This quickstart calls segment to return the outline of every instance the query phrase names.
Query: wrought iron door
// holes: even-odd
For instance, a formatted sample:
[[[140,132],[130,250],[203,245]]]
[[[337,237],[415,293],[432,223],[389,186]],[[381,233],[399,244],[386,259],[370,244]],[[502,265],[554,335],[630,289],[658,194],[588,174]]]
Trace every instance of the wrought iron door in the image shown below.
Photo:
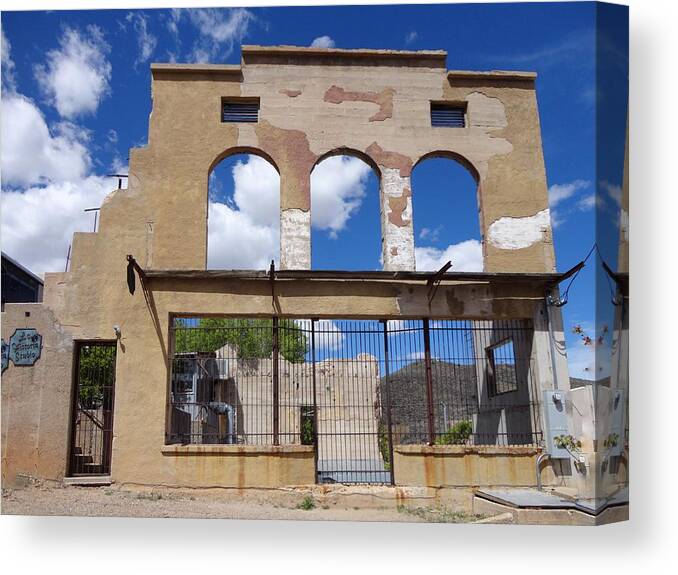
[[[76,350],[75,384],[72,415],[69,476],[97,476],[110,474],[113,420],[116,353],[116,342],[97,342],[95,343],[79,343]]]

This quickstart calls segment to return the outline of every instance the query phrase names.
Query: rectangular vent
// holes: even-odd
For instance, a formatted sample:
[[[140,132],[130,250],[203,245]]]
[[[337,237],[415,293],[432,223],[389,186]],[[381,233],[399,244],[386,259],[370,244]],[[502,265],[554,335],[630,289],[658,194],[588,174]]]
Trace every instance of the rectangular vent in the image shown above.
[[[431,103],[431,125],[435,127],[465,128],[465,115],[466,111],[465,106],[458,105],[436,104]]]
[[[253,123],[258,122],[259,102],[258,100],[256,101],[222,101],[222,122]]]

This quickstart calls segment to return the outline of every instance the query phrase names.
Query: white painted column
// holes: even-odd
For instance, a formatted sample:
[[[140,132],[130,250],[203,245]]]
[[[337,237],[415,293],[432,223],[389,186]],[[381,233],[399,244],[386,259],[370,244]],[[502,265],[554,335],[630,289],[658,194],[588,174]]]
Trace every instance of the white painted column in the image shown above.
[[[410,177],[401,177],[398,169],[381,167],[381,195],[382,245],[383,269],[387,271],[415,271],[414,234],[412,216],[412,205]]]
[[[280,220],[280,270],[311,270],[311,211],[292,208],[281,211]]]

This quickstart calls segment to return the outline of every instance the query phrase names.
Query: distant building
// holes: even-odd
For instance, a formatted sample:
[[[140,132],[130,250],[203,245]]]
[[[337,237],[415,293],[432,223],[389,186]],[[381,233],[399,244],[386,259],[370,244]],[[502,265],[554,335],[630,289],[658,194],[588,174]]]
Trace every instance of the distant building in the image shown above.
[[[3,311],[6,303],[25,303],[42,302],[43,296],[43,280],[3,252],[1,259],[2,264],[1,279],[1,302]]]

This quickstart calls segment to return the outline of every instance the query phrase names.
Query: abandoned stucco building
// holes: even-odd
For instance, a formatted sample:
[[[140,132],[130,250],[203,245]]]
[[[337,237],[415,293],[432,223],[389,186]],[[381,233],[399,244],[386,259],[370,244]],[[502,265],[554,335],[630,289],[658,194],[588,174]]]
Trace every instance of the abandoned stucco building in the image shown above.
[[[533,72],[479,72],[447,70],[445,51],[412,52],[243,46],[241,66],[152,64],[152,105],[147,146],[130,150],[128,187],[111,192],[101,207],[99,231],[74,235],[70,270],[46,274],[43,304],[7,304],[1,325],[4,342],[18,329],[34,329],[42,338],[42,353],[32,366],[9,364],[2,377],[2,475],[9,484],[21,473],[56,480],[71,476],[106,476],[121,484],[250,488],[311,484],[324,481],[380,483],[436,489],[492,486],[568,485],[588,489],[563,460],[542,458],[559,409],[561,432],[567,432],[568,371],[559,308],[547,304],[565,275],[556,272]],[[206,270],[208,174],[223,158],[243,151],[267,159],[280,173],[280,270]],[[313,271],[310,267],[310,173],[320,160],[337,154],[361,157],[380,177],[383,272]],[[483,273],[415,273],[411,173],[417,163],[430,156],[451,157],[465,166],[476,179],[484,262]],[[341,326],[345,345],[331,354],[321,352],[327,319]],[[256,332],[265,349],[249,355],[233,340]],[[292,361],[284,346],[291,336],[302,349]]]

